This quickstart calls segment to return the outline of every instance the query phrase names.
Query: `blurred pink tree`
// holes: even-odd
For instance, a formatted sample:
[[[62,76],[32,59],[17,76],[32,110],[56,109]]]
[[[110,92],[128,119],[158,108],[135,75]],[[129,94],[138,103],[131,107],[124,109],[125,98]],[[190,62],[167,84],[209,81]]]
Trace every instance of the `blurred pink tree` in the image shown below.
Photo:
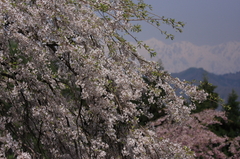
[[[198,113],[192,114],[191,117],[187,119],[184,123],[180,124],[177,123],[175,124],[165,118],[161,118],[156,121],[149,124],[156,127],[156,132],[160,138],[168,138],[174,142],[180,143],[184,146],[191,148],[191,150],[195,152],[196,158],[209,158],[216,159],[214,158],[224,159],[229,157],[224,153],[223,148],[227,146],[229,147],[228,151],[232,154],[231,158],[237,159],[239,157],[240,143],[239,136],[233,139],[231,139],[226,136],[222,137],[217,135],[210,130],[208,126],[215,124],[223,124],[217,119],[220,118],[223,120],[227,121],[227,116],[226,118],[225,112],[218,111],[210,109],[206,109]]]

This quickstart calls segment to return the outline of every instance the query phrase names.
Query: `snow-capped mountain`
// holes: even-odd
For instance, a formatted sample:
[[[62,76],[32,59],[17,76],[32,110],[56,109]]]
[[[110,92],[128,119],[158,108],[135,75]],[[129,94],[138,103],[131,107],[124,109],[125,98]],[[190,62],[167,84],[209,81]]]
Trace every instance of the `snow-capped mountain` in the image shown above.
[[[144,41],[144,42],[156,51],[157,55],[151,59],[148,52],[143,49],[138,49],[139,54],[143,56],[149,60],[157,60],[161,59],[164,67],[168,72],[174,73],[183,71],[191,67],[202,68],[207,71],[212,73],[219,74],[234,73],[240,71],[240,42],[231,42],[225,43],[218,45],[212,46],[208,45],[200,46],[195,45],[189,42],[178,42],[171,44],[167,44],[154,38]]]

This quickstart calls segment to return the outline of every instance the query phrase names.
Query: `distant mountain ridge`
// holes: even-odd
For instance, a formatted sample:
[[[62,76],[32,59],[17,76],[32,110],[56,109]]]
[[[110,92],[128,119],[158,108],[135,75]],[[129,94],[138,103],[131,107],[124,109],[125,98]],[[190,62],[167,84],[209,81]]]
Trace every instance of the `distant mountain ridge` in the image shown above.
[[[139,54],[143,56],[147,59],[156,61],[160,58],[165,69],[169,72],[174,73],[183,71],[191,67],[202,68],[208,72],[212,72],[216,74],[221,74],[232,73],[240,71],[240,42],[230,42],[217,45],[213,46],[208,45],[200,46],[195,45],[189,42],[181,41],[183,42],[177,42],[169,45],[162,42],[154,38],[148,40],[143,41],[157,52],[157,56],[151,59],[148,52],[142,48],[138,50]]]
[[[174,77],[177,77],[182,80],[191,81],[196,80],[196,82],[202,81],[204,76],[206,76],[209,82],[210,83],[216,86],[215,92],[219,94],[220,97],[226,101],[227,101],[228,96],[231,92],[233,88],[239,96],[238,101],[240,101],[240,71],[236,73],[230,73],[221,75],[217,75],[212,73],[210,73],[205,70],[201,68],[190,68],[186,70],[178,73],[174,73],[170,74]]]

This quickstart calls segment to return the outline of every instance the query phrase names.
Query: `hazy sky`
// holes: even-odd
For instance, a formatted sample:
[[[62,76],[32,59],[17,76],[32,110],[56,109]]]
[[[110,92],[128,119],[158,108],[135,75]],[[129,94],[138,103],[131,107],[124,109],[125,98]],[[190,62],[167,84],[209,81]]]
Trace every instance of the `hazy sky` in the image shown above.
[[[151,12],[158,14],[158,15],[176,19],[178,21],[183,21],[186,25],[183,29],[183,33],[179,34],[172,30],[170,26],[164,27],[162,28],[168,28],[169,32],[175,35],[175,39],[173,41],[169,40],[165,40],[165,38],[158,30],[154,28],[149,25],[143,25],[143,31],[138,36],[141,40],[145,40],[149,39],[153,37],[158,39],[166,43],[169,43],[181,41],[188,41],[194,44],[199,45],[215,45],[231,41],[240,41],[240,0],[145,0],[145,2],[153,6],[153,11]]]

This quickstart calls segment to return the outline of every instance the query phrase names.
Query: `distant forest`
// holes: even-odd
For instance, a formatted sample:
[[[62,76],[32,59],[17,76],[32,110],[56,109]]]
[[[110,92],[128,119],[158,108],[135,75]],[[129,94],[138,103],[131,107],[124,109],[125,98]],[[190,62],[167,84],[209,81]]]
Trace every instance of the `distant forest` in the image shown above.
[[[191,81],[194,83],[199,84],[199,81],[202,81],[205,76],[209,82],[215,86],[217,86],[215,90],[215,92],[219,94],[220,97],[226,101],[233,88],[238,95],[238,101],[240,101],[240,72],[235,73],[231,73],[222,75],[218,75],[211,73],[210,73],[205,70],[201,68],[190,68],[186,70],[179,73],[172,73],[173,78],[174,77],[177,77],[182,80]]]

